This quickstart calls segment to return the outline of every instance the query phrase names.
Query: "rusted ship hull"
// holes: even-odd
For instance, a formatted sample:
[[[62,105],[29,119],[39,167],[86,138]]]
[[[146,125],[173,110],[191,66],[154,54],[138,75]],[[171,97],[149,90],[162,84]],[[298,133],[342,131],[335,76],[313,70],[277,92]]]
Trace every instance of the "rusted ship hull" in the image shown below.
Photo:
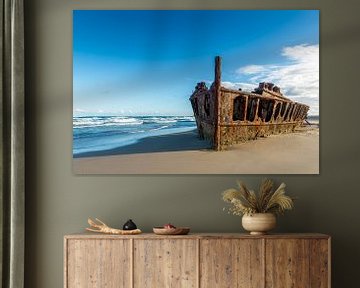
[[[205,139],[210,139],[214,150],[222,150],[234,144],[273,134],[290,133],[300,126],[306,118],[309,106],[292,101],[281,94],[280,88],[275,86],[271,83],[260,83],[258,87],[252,92],[247,92],[225,88],[221,86],[221,58],[216,56],[215,63],[215,80],[209,89],[204,82],[199,82],[190,98],[200,138]]]

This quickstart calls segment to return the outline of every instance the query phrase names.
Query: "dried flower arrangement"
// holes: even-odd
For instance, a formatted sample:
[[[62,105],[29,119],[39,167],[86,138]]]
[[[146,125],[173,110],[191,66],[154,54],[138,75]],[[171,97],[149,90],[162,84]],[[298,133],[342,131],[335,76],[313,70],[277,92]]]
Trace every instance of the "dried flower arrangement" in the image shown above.
[[[88,218],[88,222],[91,227],[92,228],[86,228],[87,231],[102,233],[106,234],[125,235],[134,235],[142,233],[143,232],[139,229],[125,230],[117,229],[110,227],[100,220],[96,218],[94,219],[97,221],[95,221],[90,218]]]
[[[287,210],[291,210],[294,205],[294,199],[289,196],[285,195],[285,188],[287,186],[283,183],[275,190],[273,189],[274,185],[273,181],[269,179],[264,179],[261,183],[258,194],[248,189],[244,183],[240,181],[237,182],[238,186],[238,189],[233,188],[223,191],[222,198],[225,202],[230,203],[229,213],[240,216],[245,215],[250,215],[258,213],[264,213],[283,214]]]

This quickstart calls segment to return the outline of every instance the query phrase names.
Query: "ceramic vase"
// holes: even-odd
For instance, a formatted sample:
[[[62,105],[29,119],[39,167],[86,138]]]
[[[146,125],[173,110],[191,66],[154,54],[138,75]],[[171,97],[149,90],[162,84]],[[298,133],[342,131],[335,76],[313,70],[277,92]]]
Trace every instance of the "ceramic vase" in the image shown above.
[[[274,214],[272,213],[254,213],[256,214],[248,215],[243,215],[242,220],[242,225],[245,230],[249,231],[251,235],[262,235],[275,228],[276,224],[276,218]]]

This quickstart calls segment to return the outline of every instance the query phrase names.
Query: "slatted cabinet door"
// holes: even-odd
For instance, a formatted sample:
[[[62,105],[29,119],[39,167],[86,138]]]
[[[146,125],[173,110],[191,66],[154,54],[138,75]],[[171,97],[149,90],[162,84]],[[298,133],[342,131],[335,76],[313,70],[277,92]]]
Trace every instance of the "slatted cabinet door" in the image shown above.
[[[309,287],[309,273],[310,265],[309,239],[266,239],[266,288],[285,288],[289,287],[294,288],[300,288]]]
[[[197,267],[198,263],[197,246],[198,248],[198,240],[194,239],[171,239],[171,235],[168,239],[150,239],[134,240],[134,288],[197,288],[198,271]]]
[[[118,239],[114,240],[102,239],[97,240],[93,239],[68,239],[66,252],[67,266],[65,282],[65,287],[70,288],[127,288],[131,287],[131,251],[130,240],[126,240]]]
[[[261,239],[202,239],[200,246],[200,287],[207,288],[259,288],[264,287],[264,282],[263,243]]]

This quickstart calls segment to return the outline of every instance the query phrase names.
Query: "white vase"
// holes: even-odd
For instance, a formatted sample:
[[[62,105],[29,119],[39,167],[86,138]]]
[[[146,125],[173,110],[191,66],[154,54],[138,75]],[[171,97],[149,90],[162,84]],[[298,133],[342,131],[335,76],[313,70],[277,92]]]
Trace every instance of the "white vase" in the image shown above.
[[[270,213],[254,213],[256,214],[248,215],[243,215],[242,220],[242,225],[245,230],[249,231],[251,235],[262,235],[275,228],[276,224],[276,218],[274,214]]]

